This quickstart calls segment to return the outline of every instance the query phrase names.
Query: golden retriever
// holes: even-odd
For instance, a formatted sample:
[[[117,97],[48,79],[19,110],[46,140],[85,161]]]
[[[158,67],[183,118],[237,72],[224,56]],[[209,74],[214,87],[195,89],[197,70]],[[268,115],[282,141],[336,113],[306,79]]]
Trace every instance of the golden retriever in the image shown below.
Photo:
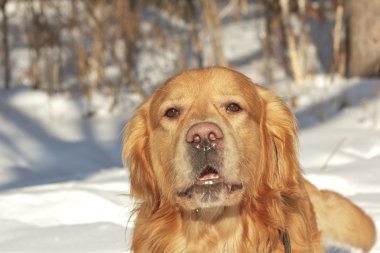
[[[360,248],[367,251],[374,245],[376,234],[374,223],[364,212],[342,196],[329,191],[320,191],[303,178],[297,156],[296,147],[297,143],[296,122],[293,114],[284,103],[270,91],[253,83],[244,74],[225,68],[214,67],[185,71],[167,80],[137,111],[126,127],[122,155],[130,171],[131,193],[134,198],[140,200],[132,242],[132,250],[137,253],[144,252],[170,252],[174,253],[203,252],[257,252],[261,253],[272,252],[324,252],[324,243],[335,242]]]

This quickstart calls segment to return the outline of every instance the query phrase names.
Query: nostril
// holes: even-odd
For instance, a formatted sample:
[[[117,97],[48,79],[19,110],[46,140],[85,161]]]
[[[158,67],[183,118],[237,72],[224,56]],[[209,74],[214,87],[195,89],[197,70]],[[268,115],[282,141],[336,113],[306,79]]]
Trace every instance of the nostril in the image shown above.
[[[208,139],[213,141],[217,139],[216,135],[212,132],[210,133],[208,138],[210,138]]]
[[[192,141],[196,143],[199,143],[201,141],[201,137],[200,136],[196,134],[196,136],[195,134]]]
[[[219,126],[214,123],[208,122],[200,122],[202,123],[193,124],[195,125],[191,126],[186,135],[186,141],[190,143],[195,142],[193,143],[198,143],[204,140],[217,141],[215,140],[223,138],[223,134],[222,131]]]

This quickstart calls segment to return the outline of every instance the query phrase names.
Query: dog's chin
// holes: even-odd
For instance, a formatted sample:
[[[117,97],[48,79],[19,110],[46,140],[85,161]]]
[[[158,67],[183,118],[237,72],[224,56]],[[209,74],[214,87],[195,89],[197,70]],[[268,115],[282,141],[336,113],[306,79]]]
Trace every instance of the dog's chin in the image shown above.
[[[184,191],[178,191],[176,199],[177,203],[184,209],[189,210],[193,210],[209,208],[227,206],[231,206],[239,204],[242,198],[243,194],[243,183],[227,183],[223,181],[214,181],[210,180],[203,182],[198,182],[198,181]]]

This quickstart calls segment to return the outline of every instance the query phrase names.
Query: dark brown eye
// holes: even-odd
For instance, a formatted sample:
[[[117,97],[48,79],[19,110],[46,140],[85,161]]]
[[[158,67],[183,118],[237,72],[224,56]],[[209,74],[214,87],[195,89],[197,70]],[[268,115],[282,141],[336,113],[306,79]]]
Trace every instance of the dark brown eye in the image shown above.
[[[180,115],[180,111],[178,109],[174,108],[170,108],[165,112],[165,116],[169,118],[175,118],[179,116]]]
[[[230,112],[236,112],[241,111],[241,107],[236,103],[229,103],[226,108],[227,111]]]

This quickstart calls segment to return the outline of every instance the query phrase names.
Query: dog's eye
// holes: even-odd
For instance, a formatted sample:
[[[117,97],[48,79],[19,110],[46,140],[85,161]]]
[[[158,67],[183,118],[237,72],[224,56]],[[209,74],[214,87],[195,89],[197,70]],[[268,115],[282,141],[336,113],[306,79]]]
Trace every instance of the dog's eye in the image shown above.
[[[179,116],[180,115],[180,111],[178,109],[174,108],[170,108],[165,112],[165,116],[169,118],[175,118]]]
[[[241,107],[236,103],[229,103],[226,108],[227,111],[230,112],[237,112],[241,110]]]

